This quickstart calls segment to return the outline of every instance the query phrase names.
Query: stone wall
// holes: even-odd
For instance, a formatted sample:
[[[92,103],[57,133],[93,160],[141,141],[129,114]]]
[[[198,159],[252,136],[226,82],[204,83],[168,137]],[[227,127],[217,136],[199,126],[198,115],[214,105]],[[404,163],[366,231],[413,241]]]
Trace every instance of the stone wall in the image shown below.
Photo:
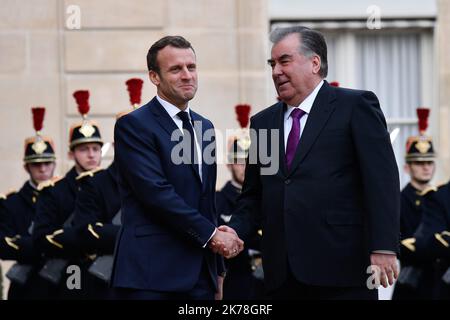
[[[266,66],[268,21],[267,16],[267,4],[265,0],[133,0],[129,1],[109,0],[48,0],[22,1],[3,0],[0,16],[0,136],[4,139],[0,145],[1,167],[0,191],[4,192],[11,188],[18,189],[27,176],[22,167],[23,138],[33,135],[30,107],[38,105],[46,106],[47,110],[43,132],[55,139],[58,158],[57,174],[64,174],[73,164],[67,160],[68,130],[71,124],[79,118],[72,94],[77,89],[90,89],[91,118],[99,121],[105,141],[112,141],[115,113],[129,108],[128,95],[124,82],[131,77],[144,78],[143,103],[154,97],[155,89],[148,79],[146,67],[146,54],[151,44],[164,35],[181,34],[191,41],[197,53],[199,78],[199,89],[196,97],[191,104],[192,108],[212,120],[217,129],[238,128],[233,107],[239,103],[250,103],[256,112],[267,105],[268,70]],[[70,5],[79,6],[81,27],[78,31],[71,28],[73,14]],[[219,167],[218,188],[229,178],[224,165]],[[110,150],[104,164],[108,164],[114,155]]]

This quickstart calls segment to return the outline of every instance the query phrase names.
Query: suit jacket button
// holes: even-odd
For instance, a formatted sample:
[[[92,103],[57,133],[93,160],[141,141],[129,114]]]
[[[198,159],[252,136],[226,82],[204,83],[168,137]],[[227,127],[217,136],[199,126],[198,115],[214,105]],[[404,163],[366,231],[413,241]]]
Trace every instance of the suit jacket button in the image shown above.
[[[285,182],[286,185],[288,185],[292,182],[291,181],[290,179],[286,179]]]

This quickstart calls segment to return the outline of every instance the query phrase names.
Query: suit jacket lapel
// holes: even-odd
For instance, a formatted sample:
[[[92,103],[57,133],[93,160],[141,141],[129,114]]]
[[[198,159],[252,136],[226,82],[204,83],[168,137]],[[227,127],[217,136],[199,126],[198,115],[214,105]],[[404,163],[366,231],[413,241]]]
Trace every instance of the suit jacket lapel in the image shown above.
[[[155,96],[152,100],[150,106],[153,113],[156,116],[161,127],[168,133],[169,137],[171,137],[173,132],[176,130],[180,131],[176,124],[164,108],[158,101]],[[195,175],[201,183],[201,181],[198,172],[194,166],[194,165],[198,166],[198,164],[191,163],[190,166],[194,172]],[[173,146],[175,146],[179,141],[173,141]],[[193,117],[194,121],[202,121],[198,118],[194,119]],[[187,163],[187,157],[183,160]],[[200,138],[197,132],[196,133],[197,137]],[[193,113],[191,113],[192,118]]]
[[[173,120],[163,107],[158,101],[155,96],[150,103],[150,106],[151,110],[156,117],[160,125],[169,135],[171,137],[174,131],[179,129]]]
[[[316,98],[307,119],[306,125],[303,132],[298,145],[289,174],[291,174],[306,156],[335,108],[335,106],[331,103],[335,97],[334,92],[331,91],[329,84],[325,81]]]
[[[278,108],[274,113],[274,118],[273,116],[274,121],[273,128],[279,129],[279,135],[278,152],[279,168],[278,173],[282,175],[282,176],[286,176],[288,171],[287,168],[285,158],[285,153],[284,130],[284,115],[287,107],[285,103],[280,103]]]

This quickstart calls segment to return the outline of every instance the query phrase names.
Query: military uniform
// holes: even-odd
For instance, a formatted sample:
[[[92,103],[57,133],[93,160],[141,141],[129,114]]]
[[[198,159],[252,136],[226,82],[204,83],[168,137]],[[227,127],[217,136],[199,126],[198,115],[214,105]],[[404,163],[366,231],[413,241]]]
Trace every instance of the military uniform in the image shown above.
[[[42,259],[39,251],[34,245],[30,232],[31,223],[36,211],[36,203],[39,193],[35,187],[28,180],[23,186],[18,193],[12,194],[4,204],[4,209],[1,213],[2,217],[0,223],[2,227],[3,240],[0,244],[0,258],[4,260],[16,260],[18,264],[14,265],[13,268],[24,268],[23,275],[25,282],[21,284],[21,280],[15,281],[12,278],[8,294],[8,300],[27,299],[44,299],[48,294],[48,285],[38,276],[38,272],[42,266]]]
[[[91,282],[87,270],[92,260],[85,254],[80,245],[81,229],[74,227],[73,222],[75,206],[77,195],[81,188],[79,181],[77,180],[78,174],[74,166],[62,179],[40,185],[41,193],[37,206],[37,211],[34,223],[33,238],[36,244],[45,254],[47,261],[40,274],[54,286],[52,298],[73,299],[88,299],[96,295],[96,287]],[[86,115],[89,111],[88,99],[89,91],[78,91],[73,93],[78,105],[79,111],[83,116],[83,122],[72,125],[69,136],[70,149],[72,150],[79,145],[86,143],[103,143],[98,126],[94,122],[86,120]],[[81,275],[81,289],[69,289],[66,282],[72,274],[66,272],[68,266],[75,265],[80,267]]]
[[[424,215],[421,224],[414,235],[415,243],[414,243],[417,254],[429,258],[436,259],[435,272],[435,283],[434,287],[433,298],[440,299],[450,299],[450,182],[434,188],[431,188],[424,193],[425,203]]]
[[[112,270],[114,249],[117,235],[120,228],[120,200],[117,182],[116,170],[113,162],[106,170],[101,170],[94,172],[86,172],[83,176],[78,178],[81,188],[77,200],[73,223],[75,227],[80,230],[80,246],[85,254],[95,255],[94,260],[88,269],[91,284],[95,285],[96,291],[95,299],[114,299],[109,284]]]
[[[117,181],[117,174],[114,162],[105,170],[101,170],[96,172],[91,175],[85,175],[80,181],[82,188],[78,196],[74,219],[74,226],[81,227],[83,234],[83,245],[85,252],[100,254],[113,254],[117,234],[120,228],[120,206],[121,206]]]
[[[40,194],[33,182],[29,179],[18,192],[10,195],[3,205],[3,209],[0,214],[0,226],[2,237],[0,244],[0,258],[6,260],[13,260],[17,261],[8,272],[7,275],[11,282],[8,292],[8,300],[27,299],[45,299],[48,295],[49,288],[45,281],[38,276],[38,272],[42,266],[43,260],[40,252],[35,246],[31,236],[32,224],[36,211],[36,203]],[[46,162],[54,162],[56,158],[52,139],[41,136],[40,132],[43,126],[43,121],[46,108],[38,107],[32,108],[33,114],[34,126],[37,136],[25,139],[25,144],[24,163],[28,164]]]
[[[393,300],[404,300],[429,299],[434,296],[435,280],[435,259],[432,257],[427,257],[420,254],[414,249],[413,238],[424,216],[424,204],[423,193],[415,188],[410,182],[401,192],[401,209],[400,222],[401,242],[400,253],[401,271],[393,293]],[[429,109],[419,108],[417,112],[419,120],[419,135],[409,137],[407,141],[405,159],[407,163],[414,162],[432,162],[436,159],[431,137],[425,135],[428,121]]]
[[[420,191],[415,189],[410,183],[401,191],[401,215],[400,217],[401,239],[403,243],[400,248],[401,273],[403,273],[396,284],[393,295],[393,300],[430,299],[433,295],[435,280],[435,266],[433,258],[427,258],[417,254],[417,252],[410,250],[407,245],[409,239],[413,237],[422,220],[424,207],[424,200]]]

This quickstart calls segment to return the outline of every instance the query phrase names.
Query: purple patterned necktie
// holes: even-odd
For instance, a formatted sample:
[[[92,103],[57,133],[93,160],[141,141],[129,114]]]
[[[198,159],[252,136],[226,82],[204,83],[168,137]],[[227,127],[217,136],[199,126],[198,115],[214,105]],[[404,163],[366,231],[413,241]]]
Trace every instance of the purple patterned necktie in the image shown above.
[[[289,171],[295,155],[300,136],[300,118],[307,113],[298,108],[294,108],[289,116],[292,117],[292,126],[288,138],[286,150],[286,164]]]

